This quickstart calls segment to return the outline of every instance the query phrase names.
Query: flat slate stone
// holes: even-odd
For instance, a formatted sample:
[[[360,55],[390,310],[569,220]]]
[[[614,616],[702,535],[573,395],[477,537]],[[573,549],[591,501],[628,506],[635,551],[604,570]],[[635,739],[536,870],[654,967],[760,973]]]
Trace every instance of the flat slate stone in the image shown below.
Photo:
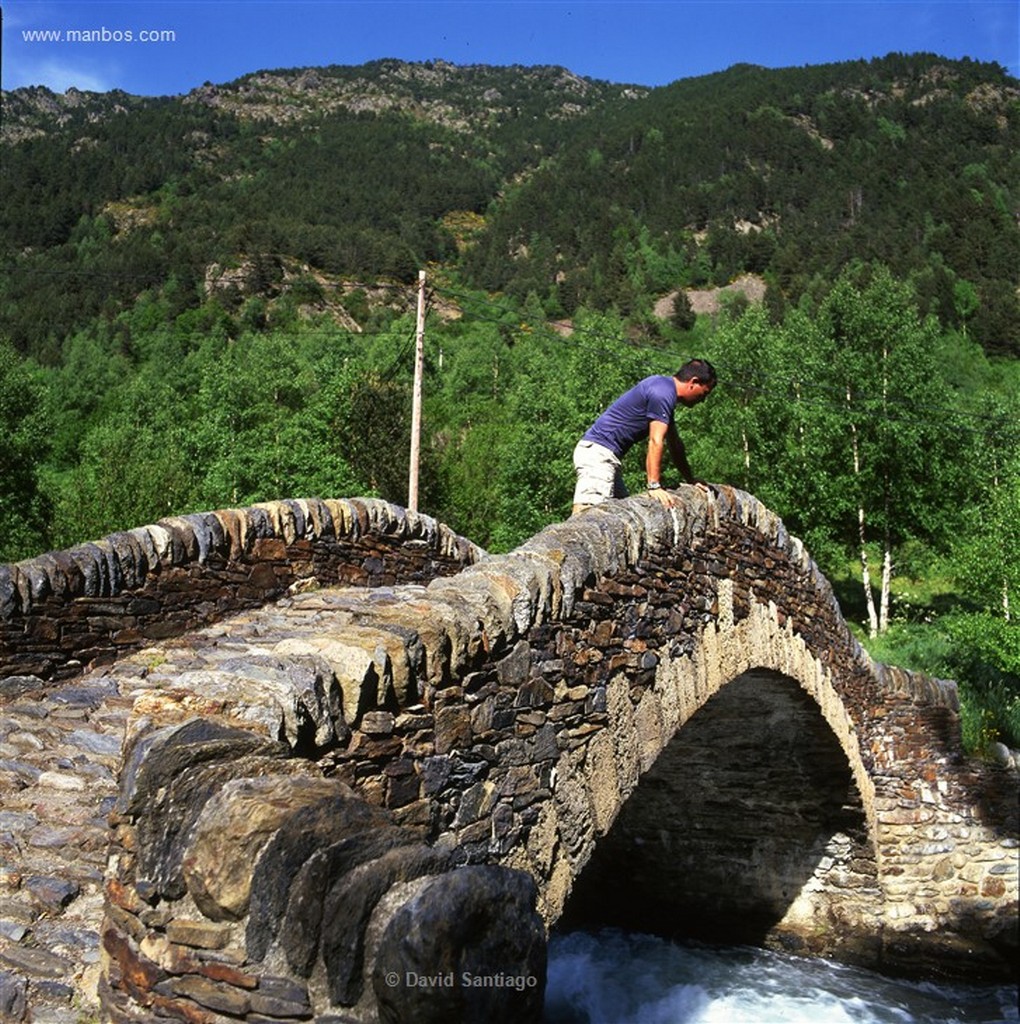
[[[68,959],[46,950],[20,946],[14,946],[0,952],[0,960],[10,966],[31,976],[47,978],[61,978],[67,975],[72,966]]]

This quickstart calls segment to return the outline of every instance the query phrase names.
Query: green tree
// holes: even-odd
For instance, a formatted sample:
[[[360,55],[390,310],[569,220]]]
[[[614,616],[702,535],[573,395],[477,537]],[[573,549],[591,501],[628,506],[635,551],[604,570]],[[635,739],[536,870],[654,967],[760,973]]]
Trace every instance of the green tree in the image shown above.
[[[961,449],[954,426],[954,407],[944,369],[934,357],[939,336],[935,319],[920,320],[909,286],[895,280],[885,267],[851,267],[840,278],[819,310],[832,354],[832,382],[844,399],[847,449],[856,501],[856,532],[871,635],[888,629],[890,591],[895,547],[910,537],[931,540],[948,531],[959,490],[958,466]],[[876,612],[868,553],[873,534],[881,552],[880,602]]]
[[[685,332],[693,328],[696,322],[696,316],[688,296],[685,290],[681,289],[676,292],[673,302],[670,321],[673,327],[680,331]]]
[[[343,354],[329,349],[330,336],[289,332],[246,335],[224,346],[216,346],[203,356],[205,361],[196,403],[193,437],[202,472],[197,499],[205,506],[235,505],[287,497],[331,496],[364,489],[351,467],[341,432],[348,424],[344,388],[351,372],[343,364]]]
[[[757,490],[766,478],[766,466],[781,428],[769,414],[770,392],[776,367],[779,334],[760,309],[753,309],[737,320],[727,318],[719,324],[711,340],[710,357],[722,379],[721,386],[704,407],[709,426],[706,436],[695,442],[699,465],[704,465],[703,458],[709,456],[713,479],[725,481],[749,490]]]
[[[0,451],[0,562],[14,561],[39,553],[45,546],[45,529],[49,510],[40,486],[39,475],[48,452],[47,424],[45,414],[45,385],[40,375],[6,343],[0,343],[0,431],[5,439]]]
[[[735,320],[723,319],[705,342],[704,352],[715,363],[721,381],[711,400],[695,411],[701,422],[693,434],[692,455],[699,474],[749,490],[782,515],[788,526],[806,541],[815,558],[839,565],[841,529],[849,507],[846,480],[840,472],[845,434],[841,408],[830,401],[831,354],[817,318],[804,310],[790,310],[781,323],[775,323],[769,309],[756,305]]]
[[[960,576],[971,594],[1006,621],[1011,622],[1015,616],[1015,600],[1020,588],[1020,425],[1020,404],[1013,395],[1005,400],[986,395],[984,414],[980,421],[984,428],[973,438],[978,500],[969,503],[965,542],[958,545],[955,554]]]
[[[54,533],[55,547],[62,548],[156,521],[163,517],[192,509],[194,468],[189,456],[187,435],[183,426],[167,430],[167,424],[153,424],[136,418],[126,417],[120,420],[112,418],[94,427],[83,441],[77,464],[56,479]]]
[[[958,278],[953,285],[953,308],[959,323],[966,338],[966,323],[973,315],[979,305],[978,291],[971,283]]]

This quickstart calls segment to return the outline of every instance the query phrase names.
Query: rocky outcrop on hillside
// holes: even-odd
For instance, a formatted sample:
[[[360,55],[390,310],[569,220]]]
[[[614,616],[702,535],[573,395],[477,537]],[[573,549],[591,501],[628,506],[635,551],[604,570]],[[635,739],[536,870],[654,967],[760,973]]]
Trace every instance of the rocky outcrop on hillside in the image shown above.
[[[382,59],[357,68],[343,67],[309,68],[252,73],[224,86],[207,83],[189,93],[184,102],[204,104],[248,120],[289,123],[340,111],[363,113],[401,112],[460,131],[470,131],[521,115],[521,107],[540,98],[543,116],[559,120],[581,116],[610,97],[638,98],[650,91],[641,87],[619,86],[579,76],[561,67],[545,66],[500,68],[486,65],[461,66],[440,60],[416,63]]]
[[[442,60],[414,63],[388,59],[360,65],[258,71],[226,84],[204,83],[182,97],[141,97],[115,90],[108,93],[88,92],[72,88],[61,94],[39,85],[3,92],[0,143],[12,144],[72,126],[77,121],[85,125],[153,103],[173,101],[201,105],[251,121],[291,124],[337,112],[368,113],[398,112],[465,133],[487,128],[524,116],[564,120],[579,118],[612,98],[637,99],[649,93],[648,88],[615,84],[583,77],[559,66],[522,66],[456,65]]]
[[[684,290],[694,313],[715,315],[722,309],[725,301],[738,295],[743,296],[750,304],[758,304],[765,300],[766,283],[760,275],[750,274],[743,274],[726,286]],[[661,319],[667,319],[672,315],[675,301],[679,292],[675,290],[658,299],[654,306],[654,314]]]
[[[77,119],[90,123],[113,115],[126,113],[146,103],[146,99],[117,90],[106,93],[83,91],[72,87],[62,94],[54,92],[43,86],[33,86],[0,93],[0,143],[13,144],[30,138],[44,135],[53,130],[67,127]]]

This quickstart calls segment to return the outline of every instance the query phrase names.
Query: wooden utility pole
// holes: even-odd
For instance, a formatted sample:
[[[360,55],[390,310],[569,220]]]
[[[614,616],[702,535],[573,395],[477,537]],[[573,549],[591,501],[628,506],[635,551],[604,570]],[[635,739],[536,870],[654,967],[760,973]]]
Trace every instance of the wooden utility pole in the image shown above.
[[[422,269],[419,273],[417,308],[416,346],[412,408],[409,479],[408,492],[408,510],[418,512],[418,497],[421,421],[422,385],[424,358],[425,290],[426,272]]]

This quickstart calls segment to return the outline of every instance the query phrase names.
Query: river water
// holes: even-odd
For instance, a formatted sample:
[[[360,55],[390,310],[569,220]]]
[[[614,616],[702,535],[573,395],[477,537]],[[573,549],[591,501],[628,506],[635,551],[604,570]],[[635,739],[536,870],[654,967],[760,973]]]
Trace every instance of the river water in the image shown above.
[[[1014,986],[972,986],[888,978],[864,969],[745,947],[717,948],[675,943],[651,936],[607,930],[596,933],[576,932],[553,936],[550,942],[545,1024],[1010,1024],[1018,1021],[1017,990]]]

